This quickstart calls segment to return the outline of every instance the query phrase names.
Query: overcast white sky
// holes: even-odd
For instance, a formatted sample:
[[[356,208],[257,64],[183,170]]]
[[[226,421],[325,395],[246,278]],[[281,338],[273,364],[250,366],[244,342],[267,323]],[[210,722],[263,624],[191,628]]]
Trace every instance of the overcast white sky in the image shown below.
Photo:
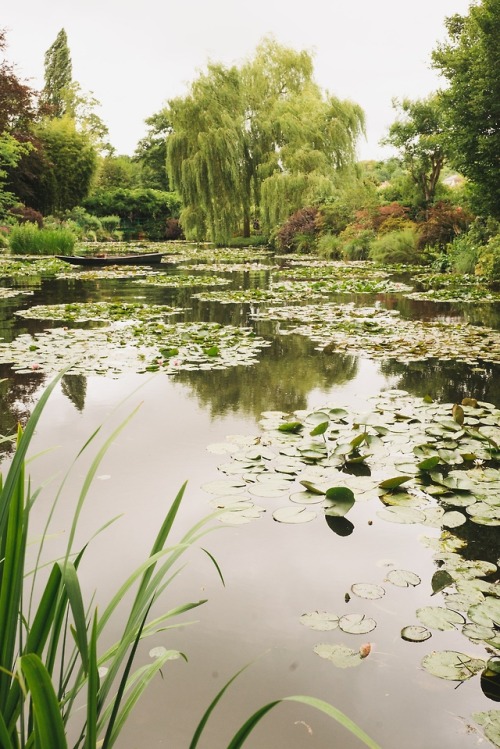
[[[444,20],[446,16],[468,12],[470,0],[212,0],[4,0],[0,16],[0,26],[8,29],[7,60],[17,65],[17,72],[36,88],[42,88],[44,54],[62,27],[66,29],[73,63],[73,77],[85,91],[92,91],[102,104],[100,114],[109,128],[111,141],[118,153],[132,154],[137,142],[145,133],[144,119],[157,111],[173,96],[182,95],[209,60],[228,64],[238,63],[251,56],[264,35],[272,35],[280,44],[313,52],[316,80],[322,88],[342,98],[353,100],[363,107],[367,120],[367,140],[359,143],[359,158],[384,158],[389,153],[378,145],[395,116],[390,103],[393,97],[421,98],[437,88],[441,82],[430,68],[430,55],[437,42],[446,39]]]

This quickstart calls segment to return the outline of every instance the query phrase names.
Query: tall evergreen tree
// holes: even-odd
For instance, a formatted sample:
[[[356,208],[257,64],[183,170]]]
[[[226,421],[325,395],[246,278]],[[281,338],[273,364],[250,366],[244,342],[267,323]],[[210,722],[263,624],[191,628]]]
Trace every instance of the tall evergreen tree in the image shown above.
[[[45,103],[50,106],[53,116],[58,117],[62,117],[66,112],[66,106],[67,92],[70,88],[72,81],[72,65],[69,47],[66,33],[64,29],[61,29],[54,42],[45,54],[45,85],[42,94],[42,98]]]

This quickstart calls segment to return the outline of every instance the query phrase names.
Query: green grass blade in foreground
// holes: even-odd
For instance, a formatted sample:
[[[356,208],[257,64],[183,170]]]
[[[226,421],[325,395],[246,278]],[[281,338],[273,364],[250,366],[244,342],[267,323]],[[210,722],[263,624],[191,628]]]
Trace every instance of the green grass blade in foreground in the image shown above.
[[[19,474],[24,463],[25,457],[34,432],[42,412],[51,394],[58,383],[67,370],[65,368],[49,385],[44,391],[33,411],[28,421],[20,439],[0,496],[0,536],[2,535],[12,492],[18,480]]]
[[[14,749],[13,745],[10,738],[6,723],[1,713],[0,714],[0,746],[4,749]]]
[[[259,721],[273,708],[277,705],[285,701],[293,701],[308,705],[324,713],[339,723],[367,746],[371,749],[381,749],[380,745],[368,736],[358,725],[339,710],[325,701],[311,697],[298,695],[284,698],[267,704],[254,713],[239,730],[228,745],[227,749],[240,749]]]
[[[228,688],[232,683],[249,665],[248,663],[236,673],[222,688],[211,703],[206,711],[197,727],[188,749],[195,749],[197,745],[206,724],[212,712]]]
[[[54,691],[51,679],[40,658],[34,654],[28,654],[20,658],[21,668],[30,693],[34,712],[36,737],[35,746],[41,749],[68,749],[58,701]]]
[[[95,749],[97,740],[97,706],[99,687],[99,678],[97,662],[97,612],[95,612],[93,622],[89,647],[89,664],[87,690],[87,715],[86,724],[85,749]]]
[[[71,609],[75,626],[75,639],[81,658],[84,671],[87,673],[88,669],[88,656],[87,625],[83,600],[75,566],[69,560],[61,569],[63,583]]]

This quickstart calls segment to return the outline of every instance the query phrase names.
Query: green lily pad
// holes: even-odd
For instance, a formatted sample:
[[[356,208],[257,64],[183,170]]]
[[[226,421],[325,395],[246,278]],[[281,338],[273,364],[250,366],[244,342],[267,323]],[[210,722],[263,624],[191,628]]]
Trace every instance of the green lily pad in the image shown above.
[[[384,480],[384,481],[380,482],[378,486],[383,489],[391,490],[397,488],[411,479],[413,477],[409,476],[402,475],[398,476]]]
[[[309,522],[313,520],[316,516],[315,512],[308,510],[304,507],[285,507],[277,509],[273,513],[273,519],[276,521],[281,523],[298,524]]]
[[[443,679],[454,681],[464,681],[470,678],[477,673],[483,670],[486,664],[484,660],[473,658],[463,653],[454,651],[441,651],[434,652],[424,657],[422,661],[422,666],[425,670],[433,675]]]
[[[386,580],[396,586],[401,587],[415,587],[421,583],[421,578],[411,571],[395,569],[387,573]]]
[[[329,631],[337,628],[339,623],[339,618],[337,615],[326,612],[314,611],[316,612],[305,613],[300,618],[300,623],[314,630]]]
[[[344,517],[354,504],[355,500],[354,493],[348,487],[331,487],[326,492],[326,498],[328,501],[325,511],[325,515],[336,517]]]
[[[445,570],[437,570],[433,575],[431,582],[432,589],[433,591],[432,595],[435,595],[437,593],[454,584],[454,578]]]
[[[479,712],[475,712],[472,716],[475,721],[484,728],[485,735],[495,746],[500,747],[500,710],[490,710],[492,711]]]
[[[356,583],[351,586],[352,593],[359,597],[366,599],[373,600],[381,598],[385,595],[385,589],[381,586],[375,584],[367,583]]]
[[[331,661],[337,668],[347,668],[359,666],[363,659],[359,651],[355,651],[342,644],[319,644],[314,647],[314,652],[321,657]]]
[[[377,515],[384,520],[395,523],[409,524],[420,523],[425,523],[425,513],[422,511],[411,507],[393,506],[377,511]]]
[[[401,631],[401,637],[405,640],[411,642],[423,642],[429,639],[433,635],[426,627],[417,625],[410,625],[405,627]]]
[[[366,634],[376,628],[376,621],[362,614],[349,614],[341,617],[338,623],[339,628],[346,633],[353,634]]]
[[[465,617],[455,611],[441,607],[428,607],[417,608],[416,615],[420,622],[429,628],[442,631],[455,629],[462,626],[465,622]]]

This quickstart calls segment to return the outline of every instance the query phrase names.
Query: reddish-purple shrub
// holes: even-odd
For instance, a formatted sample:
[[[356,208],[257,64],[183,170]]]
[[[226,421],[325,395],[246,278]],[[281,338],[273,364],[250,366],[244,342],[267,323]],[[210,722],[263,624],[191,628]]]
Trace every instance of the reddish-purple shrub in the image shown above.
[[[17,205],[9,210],[9,214],[16,218],[19,224],[30,223],[36,223],[39,229],[43,228],[43,215],[39,212],[23,205]]]
[[[419,247],[422,248],[426,246],[437,247],[443,249],[460,234],[467,230],[473,219],[472,215],[462,208],[445,201],[440,201],[429,208],[426,215],[422,215],[418,224],[419,236]]]

